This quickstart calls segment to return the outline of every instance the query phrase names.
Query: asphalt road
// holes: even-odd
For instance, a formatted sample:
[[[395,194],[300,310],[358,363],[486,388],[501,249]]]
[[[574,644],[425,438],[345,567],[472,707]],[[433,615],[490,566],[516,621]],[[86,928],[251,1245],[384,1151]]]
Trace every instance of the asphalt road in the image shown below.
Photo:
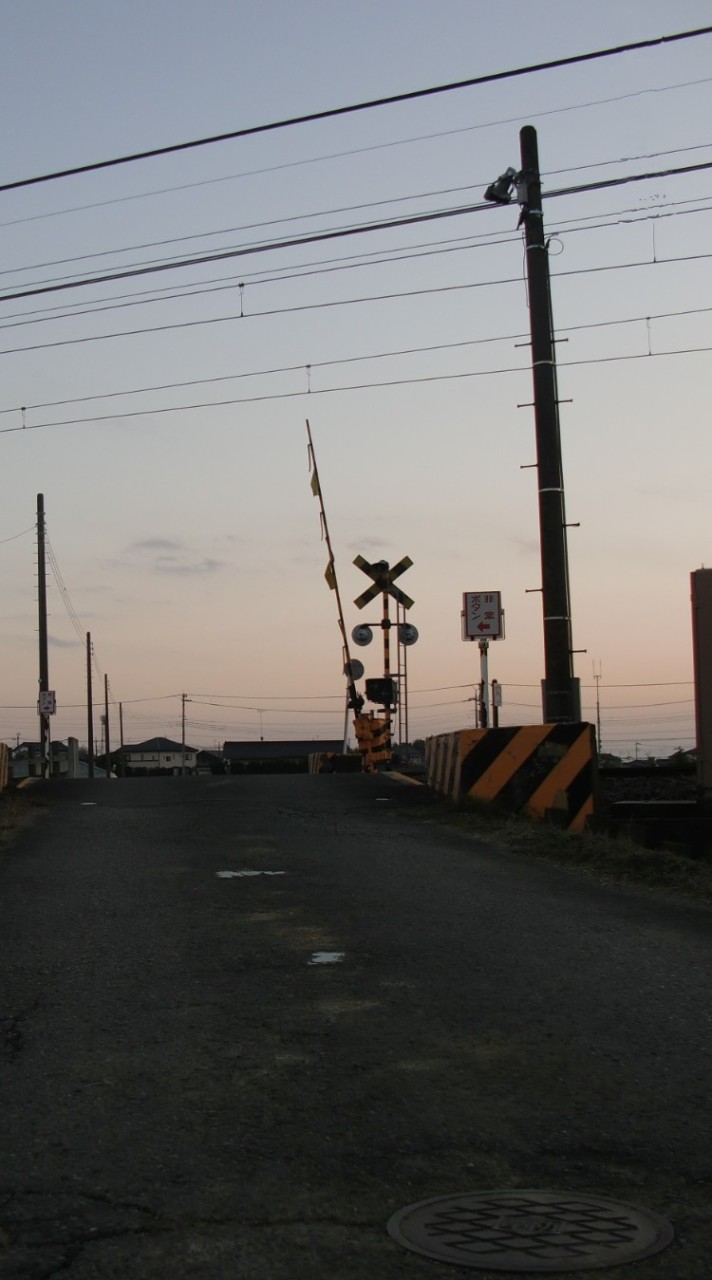
[[[641,890],[600,885],[580,874],[497,849],[409,812],[415,791],[391,778],[336,776],[44,783],[34,791],[46,806],[0,862],[0,1277],[37,1280],[456,1280],[460,1274],[492,1280],[494,1272],[464,1270],[403,1250],[385,1231],[394,1211],[428,1197],[497,1188],[549,1188],[614,1197],[654,1210],[674,1222],[676,1240],[659,1255],[602,1273],[614,1280],[708,1280],[712,1273],[711,1011],[712,913]]]

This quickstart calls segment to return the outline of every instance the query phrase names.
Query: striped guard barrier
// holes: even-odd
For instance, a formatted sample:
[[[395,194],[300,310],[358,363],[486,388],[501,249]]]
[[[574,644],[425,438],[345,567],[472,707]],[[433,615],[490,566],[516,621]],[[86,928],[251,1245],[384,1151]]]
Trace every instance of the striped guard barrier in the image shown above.
[[[354,717],[354,728],[360,753],[363,759],[364,768],[371,771],[390,761],[391,755],[391,744],[389,728],[389,722],[384,718],[379,718],[369,714],[365,714]]]
[[[595,731],[593,725],[578,723],[467,730],[437,736],[426,741],[426,768],[428,786],[453,799],[472,798],[492,802],[537,821],[553,819],[571,831],[581,831],[594,813],[597,777]]]

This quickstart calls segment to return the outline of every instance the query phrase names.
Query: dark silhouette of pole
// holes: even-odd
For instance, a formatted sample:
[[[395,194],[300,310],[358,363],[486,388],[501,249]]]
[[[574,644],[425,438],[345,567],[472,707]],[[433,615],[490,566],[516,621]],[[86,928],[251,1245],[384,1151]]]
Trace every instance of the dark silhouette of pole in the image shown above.
[[[87,631],[86,639],[87,683],[87,724],[88,746],[88,778],[94,778],[95,774],[94,745],[93,701],[91,634]]]
[[[524,226],[529,300],[538,478],[545,672],[543,706],[545,723],[570,722],[579,718],[573,671],[573,654],[565,508],[548,251],[544,233],[537,137],[535,128],[529,125],[520,130],[521,170],[518,181],[524,189],[521,222]]]
[[[105,744],[106,766],[106,773],[107,779],[111,777],[110,743],[109,705],[108,686],[108,676],[105,672],[104,679],[105,720]]]
[[[41,777],[47,778],[49,770],[50,718],[41,708],[43,700],[42,695],[49,692],[48,650],[46,575],[45,530],[44,494],[37,494],[37,553],[38,577],[39,651],[40,751],[40,761]]]

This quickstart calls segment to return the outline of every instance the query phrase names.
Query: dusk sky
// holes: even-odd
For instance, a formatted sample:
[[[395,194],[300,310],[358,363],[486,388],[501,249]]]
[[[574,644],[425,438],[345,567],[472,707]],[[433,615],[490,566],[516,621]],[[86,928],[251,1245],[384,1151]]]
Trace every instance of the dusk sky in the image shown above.
[[[563,189],[712,162],[712,35],[679,42],[0,192],[3,504],[0,513],[0,738],[37,740],[38,668],[35,503],[44,493],[49,541],[50,683],[59,700],[51,737],[86,739],[84,631],[95,640],[97,703],[108,671],[113,703],[122,702],[127,743],[159,734],[180,739],[180,694],[189,695],[187,739],[210,748],[226,739],[340,737],[345,686],[335,600],[324,581],[327,554],[309,481],[305,419],[311,423],[348,627],[380,616],[351,603],[369,583],[352,559],[414,561],[402,579],[421,638],[409,651],[410,738],[473,725],[478,653],[459,636],[462,592],[499,589],[506,612],[506,639],[490,647],[490,674],[503,684],[502,725],[540,722],[543,649],[534,429],[523,246],[516,204],[333,240],[279,248],[19,299],[1,295],[482,202],[485,187],[519,159],[519,129],[537,127],[556,328],[570,563],[574,644],[585,719],[595,720],[595,671],[600,674],[602,748],[627,756],[663,755],[694,743],[689,575],[712,562],[710,387],[712,169],[556,196]],[[702,0],[541,0],[439,0],[265,0],[259,5],[226,0],[33,0],[3,7],[0,100],[4,128],[0,184],[279,120],[709,25],[710,5]],[[382,674],[379,636],[360,656],[370,676]]]

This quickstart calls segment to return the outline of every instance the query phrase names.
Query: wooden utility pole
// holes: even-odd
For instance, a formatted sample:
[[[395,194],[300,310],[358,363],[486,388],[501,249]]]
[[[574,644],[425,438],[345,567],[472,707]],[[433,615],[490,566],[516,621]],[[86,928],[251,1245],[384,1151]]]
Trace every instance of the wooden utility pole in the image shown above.
[[[545,672],[543,706],[545,723],[571,722],[580,718],[574,674],[565,507],[548,252],[544,231],[537,137],[535,127],[528,125],[520,130],[521,170],[518,179],[522,209],[520,221],[524,228],[529,299],[538,477]]]
[[[41,777],[46,778],[49,773],[50,717],[41,705],[45,702],[42,695],[49,693],[48,647],[46,575],[44,494],[37,494],[37,554],[38,576],[39,651],[39,682],[40,758]]]
[[[88,757],[88,778],[94,778],[95,774],[94,741],[93,708],[92,654],[91,643],[91,635],[87,631],[86,636],[87,687],[87,713]]]

